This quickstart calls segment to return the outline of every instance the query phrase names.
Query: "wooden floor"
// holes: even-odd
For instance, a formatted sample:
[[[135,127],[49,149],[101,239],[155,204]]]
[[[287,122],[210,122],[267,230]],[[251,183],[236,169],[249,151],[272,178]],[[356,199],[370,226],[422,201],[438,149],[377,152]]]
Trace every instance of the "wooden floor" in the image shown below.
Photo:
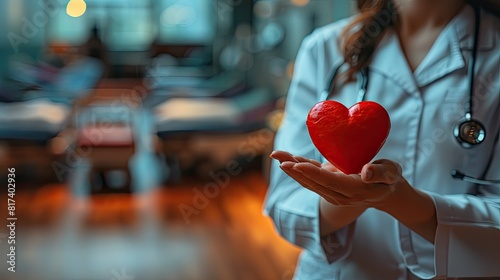
[[[262,204],[267,186],[258,171],[250,171],[228,179],[228,184],[223,188],[206,189],[213,181],[199,181],[184,182],[179,185],[159,188],[147,194],[139,195],[117,194],[95,195],[87,199],[73,197],[65,185],[49,185],[38,189],[22,191],[18,189],[15,197],[17,222],[16,227],[16,273],[8,272],[4,261],[0,275],[2,279],[43,280],[101,279],[106,280],[206,279],[227,280],[291,280],[299,250],[281,239],[274,230],[270,220],[262,215]],[[1,226],[0,245],[2,256],[8,252],[5,226]],[[207,191],[211,198],[200,199],[198,194]],[[6,222],[7,210],[1,210],[0,219]],[[2,209],[7,197],[2,190]]]

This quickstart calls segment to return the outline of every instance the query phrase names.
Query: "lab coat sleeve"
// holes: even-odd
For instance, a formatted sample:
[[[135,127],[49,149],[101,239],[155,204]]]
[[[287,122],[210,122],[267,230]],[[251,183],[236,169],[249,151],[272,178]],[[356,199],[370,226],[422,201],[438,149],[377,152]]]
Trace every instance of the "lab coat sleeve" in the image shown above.
[[[350,241],[353,234],[354,224],[348,226],[333,233],[329,236],[320,238],[319,227],[319,196],[315,193],[304,188],[282,171],[279,167],[279,162],[273,161],[271,168],[271,178],[264,211],[273,221],[276,229],[288,241],[309,251],[319,260],[331,262],[341,259],[350,251]],[[317,102],[324,83],[321,72],[322,62],[320,58],[323,53],[319,44],[315,44],[320,38],[313,33],[303,41],[296,59],[294,74],[288,93],[284,119],[276,137],[274,149],[287,151],[293,154],[311,158],[320,159],[311,141],[305,124],[307,115],[310,109]]]
[[[438,225],[435,240],[435,260],[436,274],[451,277],[500,277],[500,186],[480,186],[477,195],[446,195],[432,194],[436,206]],[[485,178],[494,179],[499,179],[500,171],[500,153],[499,134],[497,131],[496,146],[492,160]]]
[[[435,275],[428,274],[417,261],[411,250],[403,245],[403,250],[408,268],[421,278],[426,279],[442,279],[446,277],[495,277],[497,280],[500,274],[500,186],[485,186],[478,186],[478,191],[476,195],[468,194],[461,194],[445,195],[429,192],[435,204],[438,224],[434,244],[434,263]],[[498,180],[500,173],[500,153],[499,132],[497,132],[495,148],[485,178]]]

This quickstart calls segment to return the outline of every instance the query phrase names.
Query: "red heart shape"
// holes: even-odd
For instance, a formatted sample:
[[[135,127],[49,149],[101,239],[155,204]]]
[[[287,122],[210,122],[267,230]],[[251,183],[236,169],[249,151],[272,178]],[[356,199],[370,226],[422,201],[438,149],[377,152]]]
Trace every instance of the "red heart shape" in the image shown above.
[[[312,141],[321,154],[331,163],[344,173],[349,174],[355,174],[360,173],[363,165],[371,161],[385,143],[390,130],[391,124],[389,115],[385,109],[378,103],[371,101],[358,102],[348,109],[342,104],[336,101],[328,100],[317,103],[312,108],[308,115],[306,123]]]

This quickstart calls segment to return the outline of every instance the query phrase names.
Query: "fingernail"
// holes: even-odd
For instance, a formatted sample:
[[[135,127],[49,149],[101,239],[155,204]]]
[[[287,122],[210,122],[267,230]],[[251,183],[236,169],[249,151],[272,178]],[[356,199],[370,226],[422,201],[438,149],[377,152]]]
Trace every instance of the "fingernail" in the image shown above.
[[[371,178],[373,175],[373,171],[371,169],[367,169],[365,173],[366,174],[366,178],[367,180],[371,179]]]

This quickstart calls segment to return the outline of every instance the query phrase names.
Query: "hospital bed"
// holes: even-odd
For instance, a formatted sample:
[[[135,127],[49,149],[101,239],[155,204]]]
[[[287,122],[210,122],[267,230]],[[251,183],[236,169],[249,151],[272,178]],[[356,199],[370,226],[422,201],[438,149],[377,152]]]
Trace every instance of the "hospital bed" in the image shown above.
[[[102,66],[99,62],[92,59],[85,59],[63,70],[54,83],[35,90],[24,91],[16,90],[16,86],[10,87],[9,98],[1,100],[0,105],[0,144],[6,152],[6,156],[0,161],[20,164],[30,163],[29,166],[40,165],[31,162],[36,158],[47,158],[50,154],[47,146],[52,139],[68,125],[75,100],[87,95],[100,79],[102,74]],[[32,151],[37,150],[36,156]]]

